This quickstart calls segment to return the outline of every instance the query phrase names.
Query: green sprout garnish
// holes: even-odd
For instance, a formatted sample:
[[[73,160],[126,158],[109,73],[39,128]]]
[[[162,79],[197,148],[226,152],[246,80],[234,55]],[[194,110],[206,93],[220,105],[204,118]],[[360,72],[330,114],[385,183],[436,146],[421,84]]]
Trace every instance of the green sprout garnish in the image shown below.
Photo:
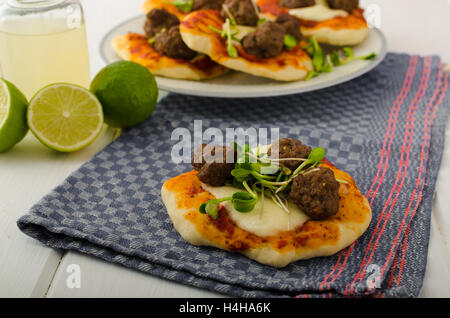
[[[231,28],[230,23],[231,25],[230,19],[226,19],[225,26],[223,27],[225,27],[227,42],[227,52],[230,57],[234,58],[238,57],[238,52],[236,48],[233,44],[233,36],[231,32]]]
[[[359,60],[371,60],[377,57],[377,53],[372,53],[366,56],[362,56],[354,57],[354,51],[349,47],[345,47],[338,51],[334,51],[330,54],[325,55],[322,49],[315,38],[311,36],[310,40],[309,45],[303,48],[312,58],[313,70],[309,72],[305,80],[308,80],[319,75],[320,73],[327,72],[332,72],[335,66],[341,66],[346,64],[352,61]]]
[[[354,56],[354,53],[352,49],[348,47],[344,47],[342,50],[342,53],[335,51],[330,55],[330,58],[333,64],[337,66],[340,66],[356,60],[371,60],[375,59],[377,55],[375,53],[371,53],[365,56]]]
[[[230,19],[230,23],[232,26],[236,26],[237,25],[236,21],[231,12],[226,4],[223,4],[223,9],[229,18]]]
[[[219,203],[231,200],[231,198],[224,198],[222,199],[216,199],[210,200],[206,203],[202,204],[199,209],[199,212],[203,214],[208,214],[211,218],[216,219],[218,218],[219,207]]]
[[[322,70],[323,66],[325,62],[325,57],[323,51],[321,47],[316,40],[315,37],[311,37],[310,42],[311,51],[312,59],[313,66],[315,71],[320,73]]]
[[[248,193],[242,192],[238,192],[232,195],[232,202],[233,206],[238,212],[245,213],[251,212],[254,208],[258,201],[258,195],[251,190],[248,186],[246,182],[242,183],[246,187],[247,191],[252,191]]]
[[[293,49],[298,43],[297,39],[293,36],[289,34],[286,34],[284,38],[284,43],[285,47],[289,50]]]
[[[307,159],[293,158],[274,159],[269,157],[265,154],[260,153],[259,149],[255,152],[251,151],[249,145],[241,146],[234,142],[231,144],[237,153],[237,161],[235,165],[235,169],[231,172],[233,179],[228,185],[243,191],[237,192],[230,197],[215,199],[209,201],[201,205],[199,209],[200,213],[207,214],[213,219],[217,219],[219,214],[219,204],[225,202],[231,202],[235,210],[242,213],[247,213],[253,211],[257,203],[265,197],[271,198],[273,202],[289,214],[287,199],[290,189],[292,181],[299,175],[311,171],[325,159],[325,150],[322,148],[314,148]],[[295,160],[304,161],[294,172],[279,163],[284,160]],[[273,165],[276,168],[268,174],[261,173],[263,167],[268,167]]]
[[[225,31],[224,30],[220,30],[210,25],[208,25],[208,28],[213,31],[219,34],[223,37],[227,36],[226,35]]]
[[[167,2],[174,5],[179,9],[177,10],[179,10],[185,13],[192,11],[194,3],[194,0],[176,0],[173,2]]]
[[[208,28],[213,31],[217,33],[222,37],[226,38],[227,44],[227,52],[229,56],[235,58],[238,56],[238,52],[236,48],[233,44],[233,41],[238,41],[235,37],[238,32],[237,31],[232,33],[231,30],[231,20],[227,18],[222,30],[220,30],[208,24]]]
[[[293,177],[290,178],[292,178],[298,175],[302,169],[308,165],[312,165],[312,167],[314,167],[322,161],[325,157],[326,153],[324,149],[322,148],[314,148],[309,155],[307,160],[302,163],[293,173]]]
[[[260,25],[267,21],[267,19],[265,18],[262,18],[258,19],[257,25],[259,26]]]
[[[286,185],[278,189],[277,192],[280,192],[286,189],[290,182],[298,176],[306,166],[311,165],[310,169],[311,168],[313,168],[317,166],[325,157],[326,153],[324,149],[319,147],[320,148],[314,148],[311,152],[306,161],[305,161],[290,175]]]

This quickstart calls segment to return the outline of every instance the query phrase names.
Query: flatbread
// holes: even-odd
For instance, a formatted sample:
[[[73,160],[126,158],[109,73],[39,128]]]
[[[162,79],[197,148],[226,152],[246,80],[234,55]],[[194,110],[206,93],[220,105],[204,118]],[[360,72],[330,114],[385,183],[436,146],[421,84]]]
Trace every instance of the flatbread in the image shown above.
[[[337,17],[319,22],[317,21],[310,21],[301,19],[301,31],[304,36],[308,38],[314,36],[319,43],[340,46],[350,46],[360,44],[365,40],[369,33],[369,29],[366,21],[363,15],[363,9],[356,9],[353,13],[345,17]],[[255,0],[256,4],[261,8],[262,13],[270,19],[274,19],[279,15],[285,13],[289,13],[289,9],[280,6],[278,0]]]
[[[301,29],[302,34],[307,38],[314,36],[319,43],[340,46],[351,46],[359,44],[365,40],[369,33],[369,29],[367,24],[363,17],[359,17],[355,15],[350,15],[346,17],[339,17],[332,19],[319,22],[309,22],[303,21]]]
[[[228,71],[226,68],[214,62],[207,55],[200,55],[190,61],[170,58],[159,53],[149,44],[147,39],[144,35],[133,33],[128,33],[130,34],[115,37],[112,41],[112,46],[116,53],[123,59],[132,61],[145,66],[155,75],[176,79],[197,80],[210,79],[221,75]]]
[[[210,27],[221,29],[224,22],[218,10],[200,10],[193,12],[186,16],[180,25],[180,33],[186,45],[195,51],[203,53],[209,56],[216,62],[231,69],[244,72],[250,74],[282,81],[294,81],[304,79],[313,68],[310,57],[298,46],[290,50],[285,50],[277,57],[266,59],[260,59],[246,53],[242,47],[237,47],[239,55],[237,58],[233,58],[228,55],[226,41],[216,32],[210,29]]]
[[[239,252],[260,263],[276,267],[283,267],[295,261],[316,257],[333,255],[351,244],[361,236],[369,226],[372,216],[371,210],[367,200],[360,192],[353,179],[346,173],[329,164],[321,165],[332,169],[337,179],[347,181],[340,185],[340,205],[338,213],[334,216],[322,221],[308,220],[302,225],[287,231],[282,231],[275,235],[262,237],[246,231],[233,221],[225,207],[221,207],[218,219],[214,220],[198,211],[200,205],[215,197],[205,189],[197,177],[197,171],[189,172],[169,180],[162,186],[162,199],[175,228],[186,241],[194,245],[203,246],[210,246],[233,252]]]
[[[180,21],[184,18],[187,14],[181,11],[174,5],[170,3],[170,0],[165,1],[161,0],[148,0],[144,2],[143,2],[141,6],[142,11],[146,14],[153,10],[154,9],[163,9],[176,16],[177,16]]]

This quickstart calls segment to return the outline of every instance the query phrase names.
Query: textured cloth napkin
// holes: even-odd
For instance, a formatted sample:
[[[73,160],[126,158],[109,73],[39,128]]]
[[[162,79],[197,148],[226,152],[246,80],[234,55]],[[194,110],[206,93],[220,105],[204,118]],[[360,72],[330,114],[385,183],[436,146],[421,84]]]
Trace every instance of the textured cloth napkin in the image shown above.
[[[43,199],[17,222],[23,232],[50,247],[81,252],[167,279],[234,296],[255,297],[287,296],[304,297],[329,297],[350,296],[411,297],[419,295],[425,271],[429,238],[432,200],[443,151],[445,128],[449,111],[448,78],[444,73],[439,58],[389,54],[384,62],[368,74],[345,84],[311,93],[273,98],[249,99],[212,99],[170,94],[159,103],[156,111],[147,122],[126,132]],[[192,131],[194,120],[203,120],[203,127],[234,128],[280,127],[281,137],[300,138],[305,144],[327,148],[327,158],[339,168],[350,173],[371,204],[373,219],[367,232],[351,246],[333,256],[296,262],[280,270],[259,264],[239,254],[212,248],[191,246],[175,231],[161,200],[160,190],[164,181],[191,169],[189,164],[174,164],[171,160],[171,150],[176,141],[171,141],[172,131],[178,127],[185,127]]]

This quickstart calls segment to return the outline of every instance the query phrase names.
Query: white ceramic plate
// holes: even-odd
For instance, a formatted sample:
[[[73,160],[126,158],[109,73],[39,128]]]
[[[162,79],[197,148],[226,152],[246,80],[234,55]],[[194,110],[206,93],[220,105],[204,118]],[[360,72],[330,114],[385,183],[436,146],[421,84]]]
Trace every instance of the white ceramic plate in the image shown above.
[[[334,71],[330,73],[324,73],[319,76],[308,81],[286,82],[281,82],[249,75],[239,72],[230,72],[222,76],[215,79],[203,81],[197,81],[179,80],[160,77],[156,77],[160,89],[167,91],[190,95],[231,98],[244,97],[258,97],[277,96],[301,93],[320,89],[336,85],[351,80],[368,72],[378,65],[385,57],[387,48],[386,39],[380,30],[376,29],[371,29],[368,38],[361,44],[353,48],[356,56],[363,56],[373,52],[377,53],[377,58],[371,61],[355,61],[343,66],[335,67]],[[143,27],[145,20],[145,16],[139,16],[124,22],[112,29],[102,40],[100,49],[100,53],[104,61],[108,64],[120,60],[120,57],[115,53],[110,44],[113,37],[131,32],[143,33]]]

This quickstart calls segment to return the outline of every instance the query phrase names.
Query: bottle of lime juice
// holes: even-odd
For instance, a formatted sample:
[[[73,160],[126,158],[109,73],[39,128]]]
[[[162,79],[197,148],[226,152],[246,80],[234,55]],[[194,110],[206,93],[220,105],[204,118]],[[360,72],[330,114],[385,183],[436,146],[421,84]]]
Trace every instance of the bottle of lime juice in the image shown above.
[[[88,88],[90,80],[89,58],[83,12],[81,5],[78,0],[0,0],[0,76],[15,84],[29,99],[41,88],[52,83],[61,82],[75,84]]]

